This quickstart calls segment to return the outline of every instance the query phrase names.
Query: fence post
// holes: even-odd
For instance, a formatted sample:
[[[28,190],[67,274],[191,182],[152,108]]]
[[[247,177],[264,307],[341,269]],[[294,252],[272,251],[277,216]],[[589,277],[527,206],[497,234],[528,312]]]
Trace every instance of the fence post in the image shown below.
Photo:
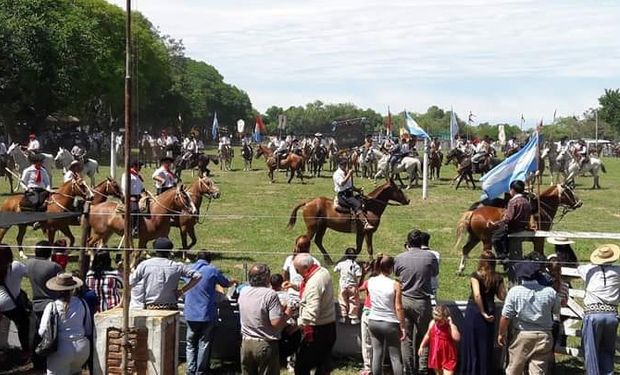
[[[116,154],[115,150],[116,146],[115,142],[116,140],[116,134],[113,130],[110,135],[111,139],[110,144],[111,145],[110,150],[110,176],[114,181],[116,178],[116,172],[115,174],[116,166]]]

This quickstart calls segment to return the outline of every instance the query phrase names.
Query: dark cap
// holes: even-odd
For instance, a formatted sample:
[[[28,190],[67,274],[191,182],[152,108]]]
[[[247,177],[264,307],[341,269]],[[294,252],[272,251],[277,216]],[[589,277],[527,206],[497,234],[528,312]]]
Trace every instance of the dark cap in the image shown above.
[[[165,156],[160,159],[160,163],[164,163],[166,162],[173,163],[173,161],[174,161],[172,157]]]
[[[517,278],[533,279],[538,272],[540,271],[541,267],[539,263],[534,261],[529,261],[525,260],[518,264],[516,268],[516,274]]]
[[[33,154],[29,156],[29,161],[32,163],[41,163],[45,160],[45,156],[41,154]]]
[[[168,250],[173,249],[174,246],[172,242],[169,238],[165,237],[160,237],[153,242],[153,249],[158,250]]]

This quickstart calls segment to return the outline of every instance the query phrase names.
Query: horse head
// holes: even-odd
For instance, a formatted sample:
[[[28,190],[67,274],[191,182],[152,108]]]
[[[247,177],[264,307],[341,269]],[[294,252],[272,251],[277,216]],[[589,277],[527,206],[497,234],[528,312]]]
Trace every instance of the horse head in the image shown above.
[[[266,152],[265,147],[259,144],[257,148],[257,149],[256,153],[255,158],[258,159],[265,154],[266,156]]]
[[[454,159],[458,161],[462,153],[462,151],[457,148],[453,148],[455,149],[450,150],[447,155],[446,158],[445,165],[447,165]]]
[[[66,183],[59,189],[59,193],[64,193],[69,196],[74,197],[81,197],[85,199],[93,199],[93,193],[90,188],[82,178],[78,178],[70,181]],[[63,192],[65,186],[68,186],[68,192]]]
[[[8,147],[7,152],[7,154],[12,155],[13,155],[16,150],[19,150],[19,144],[14,142]]]
[[[220,193],[219,189],[215,184],[213,180],[207,177],[203,177],[198,180],[198,193],[207,197],[210,198],[216,199],[220,197]]]
[[[557,192],[560,204],[572,210],[579,208],[583,205],[583,201],[581,201],[570,186],[564,184],[558,185],[556,187],[558,191]]]
[[[102,194],[109,196],[113,196],[120,199],[123,199],[123,195],[122,190],[119,185],[118,182],[110,177],[109,176],[106,180],[99,184],[99,185],[104,184],[103,190]]]
[[[410,200],[404,192],[396,183],[391,177],[383,186],[384,190],[383,191],[385,195],[385,201],[394,201],[402,205],[410,205]]]

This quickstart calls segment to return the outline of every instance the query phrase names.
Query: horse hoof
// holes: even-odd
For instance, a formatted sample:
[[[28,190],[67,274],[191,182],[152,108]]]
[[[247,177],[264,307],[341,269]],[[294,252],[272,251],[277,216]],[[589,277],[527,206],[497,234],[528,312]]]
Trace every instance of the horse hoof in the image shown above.
[[[19,251],[19,256],[20,254],[21,259],[26,260],[24,259],[28,259],[28,258],[23,251]]]

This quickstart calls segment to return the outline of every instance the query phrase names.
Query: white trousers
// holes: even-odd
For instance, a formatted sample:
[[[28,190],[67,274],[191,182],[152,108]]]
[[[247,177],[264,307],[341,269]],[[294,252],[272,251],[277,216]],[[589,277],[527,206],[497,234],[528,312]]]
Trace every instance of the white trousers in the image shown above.
[[[372,358],[372,354],[371,335],[368,326],[368,311],[364,310],[361,316],[361,342],[363,362],[363,369],[370,371],[371,369]]]
[[[81,374],[81,369],[87,361],[90,353],[90,346],[87,338],[82,338],[74,341],[71,341],[59,339],[57,351],[47,357],[47,375],[68,375]]]

